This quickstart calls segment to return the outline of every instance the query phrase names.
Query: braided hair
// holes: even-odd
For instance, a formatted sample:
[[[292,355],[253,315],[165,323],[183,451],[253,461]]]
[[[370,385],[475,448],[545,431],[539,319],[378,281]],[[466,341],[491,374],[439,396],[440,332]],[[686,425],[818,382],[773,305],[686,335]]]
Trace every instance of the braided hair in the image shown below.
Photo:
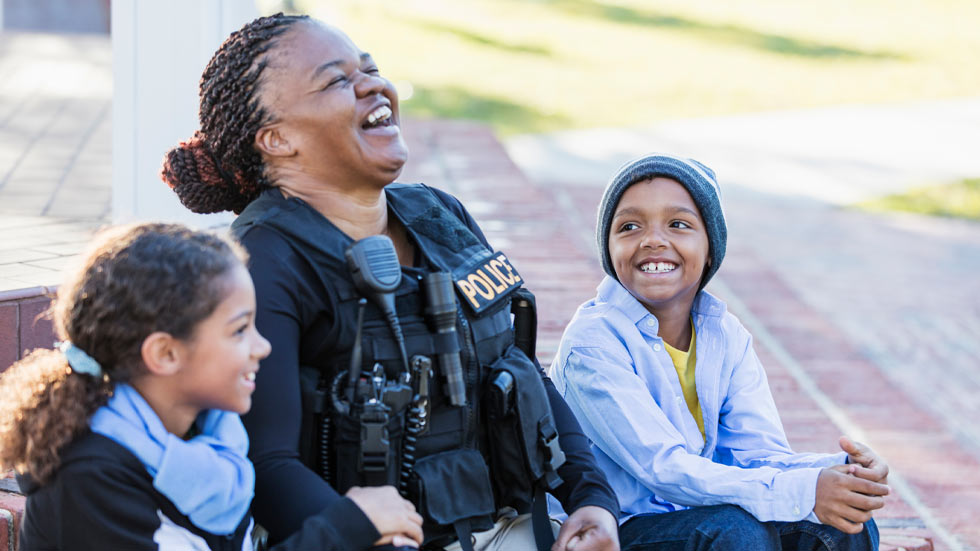
[[[199,130],[187,141],[181,143],[166,154],[161,174],[163,179],[175,192],[186,208],[199,213],[210,213],[230,210],[238,214],[265,189],[271,187],[262,158],[253,145],[257,131],[272,120],[269,112],[260,103],[258,93],[262,84],[261,77],[267,63],[264,54],[274,47],[276,38],[297,22],[310,19],[305,15],[286,15],[280,13],[256,19],[231,34],[219,48],[207,65],[200,81]]]

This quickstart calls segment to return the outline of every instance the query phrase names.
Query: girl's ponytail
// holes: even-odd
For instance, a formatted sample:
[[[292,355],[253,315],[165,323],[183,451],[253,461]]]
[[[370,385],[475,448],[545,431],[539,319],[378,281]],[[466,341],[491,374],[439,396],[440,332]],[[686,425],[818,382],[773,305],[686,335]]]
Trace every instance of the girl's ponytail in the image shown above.
[[[112,390],[107,377],[74,372],[62,351],[38,349],[11,367],[0,378],[0,396],[4,397],[0,404],[0,466],[22,473],[29,473],[36,482],[44,485],[58,467],[60,452],[70,441],[87,428],[89,418],[101,406],[105,404]]]

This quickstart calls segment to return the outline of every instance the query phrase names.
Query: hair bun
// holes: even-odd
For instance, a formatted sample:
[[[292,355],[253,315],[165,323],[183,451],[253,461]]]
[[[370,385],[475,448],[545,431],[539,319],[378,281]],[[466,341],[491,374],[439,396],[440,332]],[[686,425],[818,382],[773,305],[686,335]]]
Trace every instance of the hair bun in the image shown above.
[[[205,141],[203,134],[198,130],[193,137],[167,152],[161,172],[162,179],[174,190],[183,205],[191,211],[199,213],[212,213],[231,210],[239,214],[251,199],[242,195],[241,187],[234,177],[227,177],[218,167]]]

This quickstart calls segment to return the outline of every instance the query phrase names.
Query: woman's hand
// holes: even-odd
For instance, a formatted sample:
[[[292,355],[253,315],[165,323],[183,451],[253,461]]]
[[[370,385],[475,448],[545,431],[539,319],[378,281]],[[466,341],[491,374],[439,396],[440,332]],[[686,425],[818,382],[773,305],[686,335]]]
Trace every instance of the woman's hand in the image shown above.
[[[608,511],[598,506],[586,506],[578,509],[572,513],[562,525],[552,551],[619,551],[618,520]]]
[[[401,497],[393,486],[383,486],[379,487],[353,487],[348,490],[345,496],[353,501],[364,513],[382,536],[374,545],[391,544],[395,546],[407,546],[418,547],[423,539],[422,525],[423,519],[415,510],[414,505]]]
[[[818,477],[815,504],[813,511],[821,522],[834,527],[848,534],[856,534],[862,531],[865,523],[872,517],[872,511],[884,505],[883,496],[889,493],[888,486],[853,475],[857,465],[840,465],[822,469]]]

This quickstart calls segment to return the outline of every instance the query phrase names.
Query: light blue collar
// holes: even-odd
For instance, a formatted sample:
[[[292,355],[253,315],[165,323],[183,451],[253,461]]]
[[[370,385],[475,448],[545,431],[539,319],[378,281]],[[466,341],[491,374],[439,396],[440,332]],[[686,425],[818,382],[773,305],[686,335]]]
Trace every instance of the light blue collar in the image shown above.
[[[139,458],[153,479],[153,487],[173,502],[179,511],[188,516],[193,524],[211,533],[225,535],[233,532],[249,509],[254,493],[255,473],[251,463],[247,458],[248,438],[238,414],[218,410],[206,410],[194,424],[200,433],[187,441],[167,431],[159,417],[140,394],[128,384],[120,383],[115,386],[114,394],[106,405],[98,409],[90,421],[92,431],[108,437],[125,447]]]

